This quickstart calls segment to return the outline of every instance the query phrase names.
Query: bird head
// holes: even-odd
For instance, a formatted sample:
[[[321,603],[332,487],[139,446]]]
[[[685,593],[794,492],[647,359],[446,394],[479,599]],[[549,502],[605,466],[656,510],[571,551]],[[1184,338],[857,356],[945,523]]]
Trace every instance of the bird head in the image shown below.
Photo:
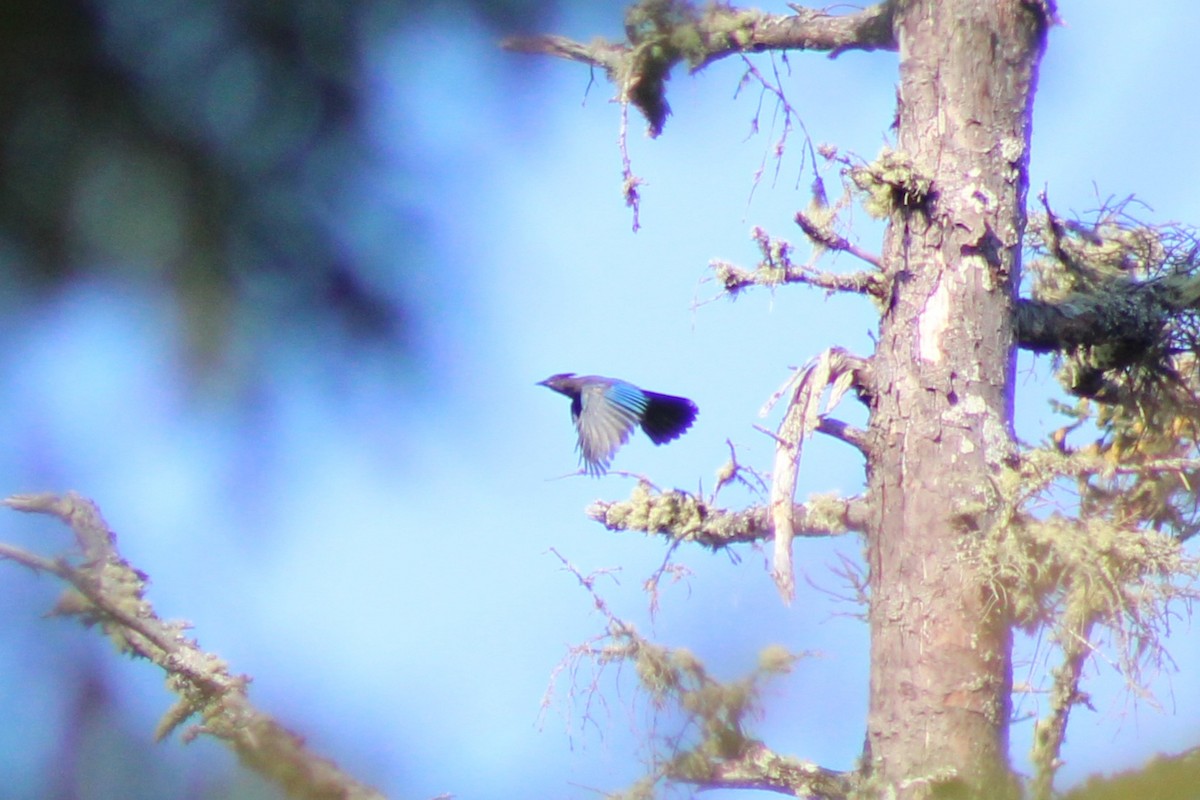
[[[559,373],[551,376],[544,380],[537,383],[537,385],[545,386],[559,392],[564,392],[576,374],[568,371],[568,373]]]

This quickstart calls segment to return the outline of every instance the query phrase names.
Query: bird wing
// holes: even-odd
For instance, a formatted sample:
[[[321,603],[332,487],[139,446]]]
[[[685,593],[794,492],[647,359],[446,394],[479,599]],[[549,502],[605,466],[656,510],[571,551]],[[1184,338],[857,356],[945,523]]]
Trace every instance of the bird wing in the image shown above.
[[[628,440],[646,405],[645,395],[634,386],[620,382],[608,384],[597,383],[583,386],[581,390],[581,409],[576,421],[580,452],[589,473],[599,474],[605,471],[617,449]]]
[[[647,404],[641,416],[641,426],[650,439],[658,446],[681,436],[693,423],[698,413],[698,409],[694,402],[686,398],[645,391],[644,395],[647,399]]]

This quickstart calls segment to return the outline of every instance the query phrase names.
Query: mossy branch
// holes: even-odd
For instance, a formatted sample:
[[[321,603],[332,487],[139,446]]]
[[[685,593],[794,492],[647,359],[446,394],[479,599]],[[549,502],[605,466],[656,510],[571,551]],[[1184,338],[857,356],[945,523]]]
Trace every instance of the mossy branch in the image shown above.
[[[1141,221],[1127,210],[1136,201],[1107,202],[1087,220],[1065,219],[1053,213],[1044,192],[1039,196],[1045,211],[1030,218],[1028,271],[1034,278],[1031,297],[1018,300],[1014,321],[1017,343],[1021,348],[1040,353],[1052,352],[1065,357],[1061,375],[1072,394],[1113,402],[1132,393],[1143,393],[1150,383],[1162,389],[1180,383],[1188,365],[1179,363],[1182,355],[1194,360],[1200,352],[1200,235],[1192,227],[1175,224],[1155,225]]]
[[[756,789],[824,800],[843,800],[852,794],[858,775],[824,768],[813,763],[774,752],[748,732],[751,722],[759,714],[761,688],[772,678],[790,672],[797,661],[810,654],[792,652],[781,645],[769,645],[759,652],[757,667],[741,679],[718,682],[695,653],[683,647],[665,647],[646,638],[632,624],[614,615],[595,585],[604,572],[585,574],[554,550],[563,566],[591,596],[596,609],[607,621],[605,633],[572,648],[557,669],[545,702],[549,702],[555,678],[566,671],[577,682],[583,665],[590,663],[597,672],[608,666],[629,664],[634,668],[640,688],[656,713],[670,709],[672,718],[682,719],[678,732],[660,735],[651,771],[626,791],[607,795],[614,800],[645,800],[662,783],[687,783],[702,789]],[[598,673],[582,688],[586,697],[585,722],[591,721],[590,703],[598,685]]]
[[[645,639],[630,625],[615,619],[610,625],[611,642],[602,652],[606,663],[625,661],[633,662],[642,688],[657,708],[676,706],[686,721],[684,728],[695,732],[688,746],[681,747],[683,736],[671,737],[664,744],[675,751],[629,791],[614,797],[634,798],[661,781],[690,784],[703,789],[756,789],[821,800],[843,800],[850,797],[858,776],[828,769],[811,762],[777,753],[747,733],[747,723],[757,712],[761,687],[770,677],[790,671],[798,657],[779,645],[767,646],[759,655],[759,667],[743,679],[726,682],[715,681],[695,654],[684,648],[668,648]]]
[[[231,674],[226,663],[184,635],[187,623],[160,619],[145,596],[147,576],[129,564],[117,550],[116,538],[92,501],[74,493],[11,496],[2,502],[15,510],[56,516],[71,527],[83,556],[77,566],[63,557],[49,558],[9,545],[0,544],[0,557],[58,577],[71,585],[55,607],[56,614],[74,616],[86,625],[98,625],[121,653],[148,659],[168,673],[167,687],[180,696],[177,703],[163,715],[155,735],[160,741],[197,713],[203,720],[182,734],[186,742],[200,735],[209,735],[232,747],[244,765],[280,786],[292,797],[307,800],[380,800],[384,795],[346,774],[333,762],[310,751],[301,739],[250,703],[247,691],[249,677]]]
[[[760,259],[753,269],[746,269],[722,260],[714,260],[710,265],[725,294],[733,296],[752,286],[775,287],[788,284],[804,284],[831,292],[883,296],[887,285],[882,273],[874,270],[849,273],[835,273],[816,269],[809,265],[796,263],[792,257],[793,247],[787,240],[770,236],[765,230],[756,226],[751,231],[751,237],[759,248]],[[818,238],[809,237],[815,244],[823,248],[845,250],[870,261],[875,257],[861,251],[833,233],[826,222],[817,223],[812,215],[797,214],[798,223],[806,232],[820,224],[824,233]],[[835,247],[840,242],[845,245]]]
[[[691,768],[699,762],[682,753],[666,770],[665,775],[669,780],[697,782],[706,789],[743,789],[766,790],[797,797],[839,800],[850,797],[855,783],[855,776],[821,767],[816,764],[776,753],[758,741],[746,742],[738,756],[704,764],[700,782],[687,776]]]
[[[1065,741],[1067,726],[1072,709],[1079,704],[1090,705],[1088,698],[1079,688],[1085,664],[1093,653],[1092,633],[1095,623],[1094,616],[1089,615],[1079,620],[1064,619],[1053,637],[1062,654],[1062,661],[1052,672],[1052,686],[1050,690],[1048,713],[1036,721],[1030,757],[1035,771],[1031,784],[1032,800],[1052,800],[1054,778],[1062,764],[1061,749]]]
[[[587,508],[587,515],[612,531],[636,531],[664,536],[673,541],[693,542],[715,550],[742,543],[750,543],[774,538],[774,531],[769,507],[755,506],[738,512],[717,507],[700,497],[680,490],[658,491],[645,482],[640,482],[627,501],[597,501]],[[831,496],[816,496],[801,504],[796,504],[794,512],[794,535],[816,537],[834,536],[865,529],[866,503],[862,499]]]
[[[693,72],[716,60],[732,55],[775,50],[808,50],[829,51],[832,57],[846,50],[897,49],[891,25],[891,2],[884,2],[856,12],[835,16],[823,11],[794,6],[794,15],[772,14],[715,3],[699,8],[685,0],[642,0],[626,10],[626,42],[610,42],[600,38],[586,44],[556,35],[512,37],[501,42],[504,48],[515,52],[553,56],[601,68],[618,88],[618,101],[634,103],[646,117],[652,137],[659,135],[670,109],[665,98],[665,83],[673,67],[684,61]]]
[[[1130,488],[1129,479],[1154,480],[1195,471],[1200,461],[1180,458],[1130,458],[1126,463],[1092,452],[1068,452],[1056,444],[1024,454],[1019,468],[998,476],[996,483],[1006,511],[980,544],[979,554],[993,566],[992,587],[1009,620],[1031,634],[1044,630],[1062,659],[1050,672],[1048,708],[1036,724],[1030,757],[1035,769],[1030,791],[1035,800],[1050,798],[1070,715],[1075,706],[1089,702],[1080,686],[1086,662],[1108,649],[1114,651],[1113,664],[1136,695],[1151,699],[1144,670],[1172,663],[1164,648],[1174,617],[1196,601],[1200,562],[1185,553],[1178,538],[1144,523],[1149,517],[1147,502]],[[1076,485],[1075,513],[1047,512],[1044,503],[1071,481]]]

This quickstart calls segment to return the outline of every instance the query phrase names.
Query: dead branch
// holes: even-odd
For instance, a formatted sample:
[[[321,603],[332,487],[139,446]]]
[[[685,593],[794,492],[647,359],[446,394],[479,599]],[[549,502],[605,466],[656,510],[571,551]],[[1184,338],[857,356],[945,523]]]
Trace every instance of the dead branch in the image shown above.
[[[792,246],[787,240],[772,237],[764,230],[757,226],[751,229],[751,236],[757,245],[762,256],[752,271],[721,260],[714,260],[710,265],[725,293],[734,296],[739,292],[752,286],[773,287],[788,284],[804,284],[834,292],[864,294],[880,297],[886,292],[886,281],[882,273],[877,271],[865,271],[843,274],[814,269],[810,266],[795,263],[791,258]]]
[[[185,636],[186,623],[160,619],[145,596],[147,577],[120,556],[114,535],[93,502],[74,493],[11,496],[2,502],[14,510],[54,515],[70,526],[84,557],[76,567],[62,557],[51,559],[6,544],[0,548],[0,558],[14,561],[36,571],[49,572],[72,586],[55,607],[56,614],[75,616],[86,625],[98,624],[121,652],[146,658],[167,672],[167,687],[180,696],[175,705],[163,715],[155,734],[160,741],[196,713],[204,720],[183,733],[185,743],[204,733],[225,743],[235,751],[244,765],[282,787],[291,797],[318,800],[336,797],[351,800],[380,800],[384,795],[347,775],[333,762],[310,751],[301,739],[251,704],[247,695],[248,677],[232,675],[224,661]]]
[[[708,503],[711,507],[716,505],[720,493],[724,487],[734,483],[739,483],[754,494],[761,495],[767,492],[767,485],[760,473],[752,467],[741,464],[737,459],[735,447],[730,439],[725,439],[730,452],[730,460],[718,470],[714,487],[708,499]]]
[[[693,72],[716,60],[732,55],[773,50],[821,50],[835,56],[847,50],[896,49],[891,20],[891,3],[886,2],[849,14],[835,16],[822,11],[794,6],[795,14],[783,16],[712,3],[700,9],[683,0],[643,0],[626,11],[627,42],[613,43],[599,38],[588,44],[553,35],[512,37],[502,41],[502,48],[515,52],[552,56],[601,68],[618,89],[618,101],[636,105],[646,117],[652,137],[659,134],[669,110],[665,97],[665,82],[673,66],[684,61]]]
[[[802,212],[796,212],[795,219],[797,224],[811,241],[830,250],[847,253],[871,265],[877,270],[882,270],[882,262],[880,256],[863,250],[833,230],[831,226],[821,224],[813,217]],[[867,291],[865,287],[858,291]]]
[[[865,430],[848,424],[843,421],[822,417],[816,426],[815,431],[825,434],[853,446],[865,455],[869,452],[868,434]]]
[[[709,770],[700,784],[706,789],[744,789],[767,790],[797,797],[809,797],[824,800],[841,800],[849,796],[856,783],[850,774],[827,769],[809,762],[776,753],[759,742],[749,742],[737,757],[705,765]],[[666,777],[672,780],[688,780],[668,769]]]
[[[775,50],[797,50],[830,51],[832,58],[847,50],[896,50],[891,21],[891,3],[884,2],[847,15],[832,15],[824,11],[793,5],[794,15],[774,14],[715,5],[706,9],[696,21],[696,31],[700,39],[698,49],[686,53],[692,70],[697,70],[711,62],[730,55]],[[557,57],[602,68],[614,75],[633,48],[626,42],[613,43],[599,38],[587,44],[556,35],[511,36],[500,43],[503,48],[513,52]]]
[[[597,611],[606,618],[606,632],[572,648],[555,670],[543,704],[548,704],[558,678],[565,672],[572,674],[572,697],[580,667],[589,662],[594,668],[583,689],[587,698],[585,721],[590,720],[590,704],[597,691],[600,669],[633,663],[640,687],[656,712],[671,706],[684,719],[679,731],[662,737],[665,748],[672,753],[622,796],[644,796],[661,781],[691,784],[701,789],[748,788],[771,790],[798,797],[846,800],[860,779],[856,773],[834,771],[800,759],[775,753],[747,732],[747,724],[757,713],[761,688],[771,677],[790,672],[795,662],[811,653],[794,653],[776,644],[760,651],[757,669],[741,679],[725,682],[714,679],[701,659],[685,648],[665,647],[642,636],[634,625],[614,615],[596,587],[596,579],[607,572],[585,574],[556,551],[552,552],[590,595]]]
[[[865,366],[865,360],[853,356],[841,348],[830,348],[793,375],[786,386],[795,386],[787,410],[774,437],[777,442],[769,505],[774,533],[773,577],[784,601],[789,604],[794,596],[794,577],[791,546],[795,528],[794,499],[803,442],[821,424],[821,401],[826,389],[830,389],[825,413],[833,410],[847,390],[858,381],[858,370]],[[774,398],[780,397],[787,389],[775,393]],[[762,411],[768,412],[773,400]]]

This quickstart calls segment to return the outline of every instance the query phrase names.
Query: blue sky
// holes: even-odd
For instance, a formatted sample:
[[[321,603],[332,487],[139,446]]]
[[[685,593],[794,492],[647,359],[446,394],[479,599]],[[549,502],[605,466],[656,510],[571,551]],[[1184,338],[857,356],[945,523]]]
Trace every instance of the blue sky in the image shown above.
[[[874,322],[869,302],[794,288],[711,303],[710,258],[753,263],[752,225],[800,243],[790,217],[808,198],[797,190],[802,138],[794,132],[777,181],[752,179],[774,142],[769,102],[757,136],[748,136],[758,96],[751,88],[732,100],[742,69],[732,60],[669,83],[673,113],[660,140],[646,140],[636,119],[630,139],[634,171],[645,180],[639,233],[621,199],[617,111],[606,83],[588,88],[585,67],[501,53],[487,35],[431,13],[428,26],[377,47],[375,129],[382,145],[399,138],[422,153],[418,175],[374,174],[361,186],[424,205],[427,265],[408,280],[423,299],[423,380],[401,378],[373,359],[332,378],[300,350],[275,360],[253,428],[234,423],[222,404],[192,394],[177,358],[178,325],[154,295],[94,280],[9,323],[0,398],[7,449],[0,458],[10,491],[75,488],[99,501],[130,560],[153,576],[151,596],[162,614],[192,620],[199,641],[254,677],[253,697],[358,775],[397,797],[578,796],[626,785],[640,773],[635,733],[645,720],[627,681],[585,733],[567,724],[569,685],[561,683],[547,712],[539,712],[551,672],[567,650],[603,629],[590,599],[547,551],[552,546],[584,570],[619,569],[601,588],[614,609],[663,642],[692,648],[723,678],[742,675],[767,643],[819,653],[770,688],[758,733],[774,748],[841,769],[852,767],[862,743],[867,673],[865,628],[849,616],[857,609],[803,585],[793,607],[781,608],[760,551],[745,548],[737,565],[725,554],[680,552],[691,579],[668,589],[652,622],[639,586],[664,557],[661,542],[604,531],[581,513],[594,498],[624,498],[634,484],[624,477],[557,479],[576,467],[567,402],[533,383],[560,370],[618,375],[651,389],[691,396],[702,410],[694,430],[666,448],[635,437],[613,466],[651,475],[661,486],[708,490],[732,440],[742,461],[768,470],[771,443],[754,429],[762,404],[795,367],[834,343],[867,353]],[[1084,211],[1106,196],[1137,193],[1161,220],[1200,221],[1194,88],[1200,57],[1191,41],[1200,13],[1192,3],[1064,3],[1043,67],[1034,125],[1033,191],[1046,186],[1057,209]],[[169,701],[153,668],[121,661],[68,624],[36,620],[57,592],[49,580],[9,575],[21,584],[1,632],[13,646],[0,650],[0,768],[28,777],[31,797],[50,756],[63,699],[55,695],[54,675],[83,659],[108,671],[142,737]],[[1064,784],[1200,740],[1200,650],[1184,624],[1170,647],[1182,671],[1155,684],[1167,714],[1134,701],[1102,662],[1092,666],[1095,713],[1077,710],[1065,753]],[[820,54],[792,54],[783,87],[815,139],[871,158],[885,142],[894,100],[895,55],[849,53],[832,62]],[[846,446],[817,439],[806,448],[799,493],[859,490],[862,464]],[[1021,360],[1018,433],[1034,441],[1050,426],[1045,364]],[[816,584],[837,590],[837,554],[858,555],[857,539],[797,542],[796,564]],[[583,39],[620,33],[619,4],[568,3],[553,29]],[[10,516],[4,538],[53,550],[67,543],[66,533],[38,520]],[[163,745],[185,770],[200,774],[199,746]],[[1013,757],[1023,764],[1032,723],[1014,725]],[[869,248],[878,234],[863,212],[854,221]],[[846,257],[828,268],[858,268]]]

